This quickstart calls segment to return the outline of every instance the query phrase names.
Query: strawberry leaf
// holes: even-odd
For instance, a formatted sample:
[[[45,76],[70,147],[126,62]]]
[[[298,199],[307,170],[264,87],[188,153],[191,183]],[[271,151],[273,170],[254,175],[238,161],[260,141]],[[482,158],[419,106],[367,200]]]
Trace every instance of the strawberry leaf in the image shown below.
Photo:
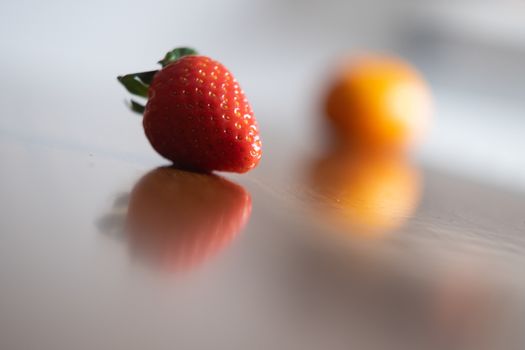
[[[197,51],[191,48],[186,47],[182,47],[180,48],[176,48],[171,51],[168,52],[163,59],[158,62],[160,64],[164,67],[173,62],[174,62],[182,57],[190,55],[198,55]]]
[[[137,73],[130,74],[133,75],[145,84],[150,85],[153,79],[153,78],[158,71],[159,70],[155,70],[153,71],[149,71]]]
[[[147,98],[149,85],[145,83],[135,74],[130,74],[126,75],[117,77],[120,83],[122,83],[127,90],[131,93],[139,96]]]
[[[130,100],[130,104],[129,106],[131,110],[137,113],[142,114],[143,114],[145,110],[145,106],[133,100]]]

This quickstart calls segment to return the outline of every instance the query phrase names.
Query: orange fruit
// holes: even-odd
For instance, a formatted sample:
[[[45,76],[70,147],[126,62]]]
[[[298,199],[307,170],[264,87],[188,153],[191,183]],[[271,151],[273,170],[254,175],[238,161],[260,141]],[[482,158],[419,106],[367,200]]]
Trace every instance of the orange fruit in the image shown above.
[[[312,173],[313,187],[316,194],[316,203],[321,205],[324,218],[328,218],[329,222],[349,232],[370,237],[379,237],[400,227],[415,211],[419,202],[421,185],[419,172],[405,158],[375,154],[350,154],[339,151],[317,161],[314,165]]]
[[[431,119],[432,109],[432,100],[430,90],[421,75],[407,63],[398,58],[379,56],[360,56],[348,60],[341,71],[337,75],[336,80],[329,92],[326,102],[326,112],[343,144],[350,145],[354,148],[388,150],[406,150],[421,140],[427,131]]]

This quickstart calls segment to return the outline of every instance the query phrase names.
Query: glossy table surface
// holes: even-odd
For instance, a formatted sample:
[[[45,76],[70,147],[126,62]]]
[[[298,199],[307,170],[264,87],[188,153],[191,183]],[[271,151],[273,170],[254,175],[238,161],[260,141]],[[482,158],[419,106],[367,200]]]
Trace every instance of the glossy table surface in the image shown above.
[[[316,205],[331,195],[315,194],[309,173],[319,159],[292,147],[268,146],[264,161],[256,171],[246,175],[227,176],[211,196],[220,206],[237,205],[223,199],[231,192],[248,194],[252,206],[241,210],[248,223],[241,229],[212,220],[207,229],[215,233],[192,231],[192,227],[213,216],[217,205],[196,204],[168,188],[182,181],[183,191],[199,195],[215,177],[166,169],[177,176],[159,182],[160,192],[168,194],[171,208],[157,218],[160,225],[169,220],[169,235],[196,236],[190,245],[183,242],[134,240],[125,223],[129,201],[153,200],[153,208],[158,197],[148,198],[133,195],[138,179],[164,163],[152,154],[151,165],[114,154],[101,154],[34,139],[25,139],[4,133],[1,138],[2,178],[0,192],[2,199],[0,261],[0,342],[3,349],[142,349],[147,348],[212,349],[290,349],[347,348],[349,344],[368,349],[474,348],[508,348],[519,343],[523,298],[522,271],[525,242],[522,235],[525,197],[410,164],[410,168],[418,173],[418,192],[412,192],[413,208],[396,212],[409,195],[394,191],[395,198],[389,202],[391,188],[378,186],[390,179],[359,178],[354,186],[370,186],[383,201],[369,202],[361,197],[346,204],[351,208],[376,204],[374,218],[357,227],[340,226]],[[221,235],[221,229],[231,237],[195,264],[181,264],[179,257],[194,254]],[[220,207],[223,222],[239,213]],[[186,180],[195,176],[200,177],[196,186]],[[374,229],[375,223],[384,229],[378,234]],[[184,209],[186,219],[176,213]],[[342,221],[360,220],[349,216]]]
[[[336,55],[360,47],[399,51],[412,37],[394,30],[411,26],[412,2],[379,0],[357,3],[350,1],[193,1],[184,3],[169,1],[0,1],[0,29],[2,81],[0,100],[0,350],[168,349],[187,350],[325,349],[404,350],[437,349],[524,349],[525,293],[523,267],[525,263],[525,164],[523,160],[523,63],[515,56],[516,66],[497,63],[493,74],[501,80],[486,78],[487,67],[470,63],[496,52],[493,46],[463,56],[456,46],[436,43],[422,67],[434,92],[437,108],[434,131],[419,155],[411,160],[323,154],[321,102],[327,72]],[[249,97],[260,125],[264,155],[259,167],[246,175],[198,175],[162,168],[168,164],[153,151],[144,136],[140,118],[125,109],[126,92],[115,79],[118,74],[151,69],[167,50],[189,43],[230,67]],[[486,87],[490,95],[509,88],[519,97],[517,103],[475,95]],[[432,46],[433,29],[416,27],[430,34],[412,47]],[[461,81],[474,76],[473,82],[461,91]],[[462,177],[451,174],[449,168],[465,170]],[[496,179],[505,189],[482,181]],[[501,76],[500,67],[511,71]]]

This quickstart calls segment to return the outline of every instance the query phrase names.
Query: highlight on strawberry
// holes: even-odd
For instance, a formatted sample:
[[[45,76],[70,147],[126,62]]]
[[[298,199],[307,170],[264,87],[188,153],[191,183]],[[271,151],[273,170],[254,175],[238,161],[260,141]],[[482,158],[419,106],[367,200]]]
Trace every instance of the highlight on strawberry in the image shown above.
[[[162,69],[119,76],[118,79],[130,93],[148,99],[145,105],[131,99],[130,107],[133,111],[143,114],[143,125],[146,136],[154,149],[163,157],[173,162],[174,166],[185,169],[208,172],[215,171],[224,171],[244,173],[256,167],[262,156],[262,146],[257,122],[252,109],[240,85],[227,68],[219,62],[205,56],[198,55],[196,51],[190,48],[176,48],[166,54],[160,62]]]

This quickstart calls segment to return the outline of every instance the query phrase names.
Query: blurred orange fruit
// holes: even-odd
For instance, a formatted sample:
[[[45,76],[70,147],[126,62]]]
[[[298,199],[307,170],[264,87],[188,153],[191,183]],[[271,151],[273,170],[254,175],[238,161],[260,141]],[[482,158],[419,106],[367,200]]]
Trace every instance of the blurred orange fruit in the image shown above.
[[[360,56],[346,61],[343,69],[339,72],[326,100],[326,112],[342,142],[353,147],[362,149],[405,150],[422,139],[428,128],[431,119],[432,109],[432,100],[430,90],[421,75],[407,63],[398,58],[378,56]]]
[[[187,172],[169,167],[160,167],[146,174],[135,186],[131,193],[126,223],[128,241],[133,254],[142,260],[167,270],[181,271],[195,267],[219,251],[233,239],[246,223],[251,211],[251,197],[242,187],[216,175]]]
[[[314,165],[312,173],[313,187],[318,195],[317,202],[322,205],[323,212],[328,214],[328,222],[348,231],[370,237],[382,236],[386,233],[399,228],[413,213],[417,207],[420,197],[420,190],[421,184],[419,172],[404,158],[381,155],[361,154],[349,154],[345,152],[338,152],[330,155],[317,161]]]

